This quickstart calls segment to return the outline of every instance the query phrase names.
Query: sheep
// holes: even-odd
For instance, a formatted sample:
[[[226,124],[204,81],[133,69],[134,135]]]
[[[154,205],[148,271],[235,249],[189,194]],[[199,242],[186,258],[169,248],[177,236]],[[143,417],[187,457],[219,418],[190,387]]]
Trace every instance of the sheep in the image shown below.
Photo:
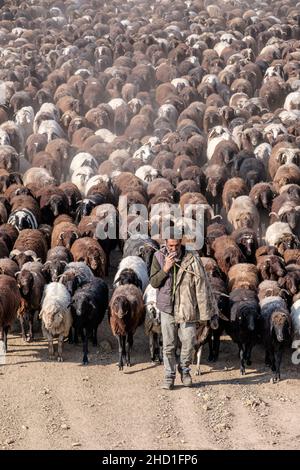
[[[291,340],[291,318],[285,300],[278,296],[270,296],[272,297],[267,297],[260,301],[261,318],[260,323],[260,329],[265,349],[265,361],[266,365],[270,366],[273,373],[272,382],[275,383],[280,380],[280,366],[284,347],[290,344]]]
[[[234,265],[246,261],[241,251],[235,242],[230,237],[226,235],[221,236],[216,238],[212,244],[212,249],[214,253],[214,256],[217,261],[219,267],[222,272],[227,275],[230,268]]]
[[[74,243],[76,239],[80,238],[80,231],[76,225],[72,223],[68,222],[64,222],[62,221],[54,226],[51,237],[51,248],[59,246],[63,246],[69,249],[71,249],[72,244]]]
[[[159,174],[158,170],[154,168],[150,165],[143,165],[137,169],[135,173],[135,175],[143,181],[144,181],[146,187],[151,181],[152,181],[156,178],[158,178]]]
[[[0,168],[3,169],[7,170],[7,172],[15,172],[19,171],[20,163],[20,159],[18,153],[13,146],[10,145],[10,143],[6,144],[1,144],[1,138],[0,140]]]
[[[17,112],[14,118],[15,122],[21,131],[22,133],[22,143],[26,142],[27,138],[33,133],[34,111],[32,106],[27,106],[29,107],[24,107],[17,111]]]
[[[273,179],[274,188],[279,192],[280,188],[285,185],[290,184],[295,184],[300,185],[300,170],[297,165],[293,164],[295,163],[291,163],[289,164],[285,164],[279,167]]]
[[[56,184],[55,180],[46,169],[36,167],[32,167],[26,171],[23,176],[23,182],[25,186],[33,185],[41,190],[44,186]]]
[[[116,287],[112,295],[109,305],[108,313],[109,321],[113,335],[118,337],[119,353],[119,370],[123,370],[123,358],[126,362],[126,365],[130,367],[130,355],[133,343],[133,336],[137,328],[144,322],[145,314],[145,308],[141,290],[133,284],[127,284]],[[127,344],[127,352],[126,349],[126,342]]]
[[[90,167],[92,170],[97,171],[98,167],[98,163],[96,159],[90,154],[87,152],[80,152],[75,155],[71,161],[70,166],[70,177],[77,170],[78,170],[82,167]]]
[[[225,183],[223,187],[222,196],[222,203],[225,210],[227,214],[232,204],[233,200],[240,196],[245,195],[247,195],[248,191],[245,181],[242,178],[238,177],[235,177],[228,179]]]
[[[94,277],[94,276],[90,268],[83,262],[70,262],[67,266],[64,272],[61,276],[59,280],[60,283],[64,284],[67,288],[72,295],[78,287],[83,285],[87,282],[91,281]]]
[[[14,244],[13,249],[14,252],[19,252],[15,254],[26,253],[26,251],[30,251],[38,258],[44,263],[46,261],[47,251],[48,247],[45,238],[39,230],[35,229],[23,229],[19,234],[17,239]],[[10,257],[12,257],[12,253],[11,251]]]
[[[261,302],[264,298],[269,297],[279,296],[285,299],[285,300],[289,300],[290,297],[288,292],[280,287],[278,282],[273,280],[264,280],[259,284],[258,289],[258,298]]]
[[[114,278],[114,285],[117,286],[119,285],[121,275],[123,270],[130,269],[135,272],[141,284],[141,288],[144,293],[146,288],[149,283],[149,277],[146,263],[138,256],[127,256],[122,259],[118,267],[117,272]]]
[[[17,153],[21,153],[23,149],[24,145],[23,134],[20,126],[15,123],[14,121],[10,121],[8,120],[0,125],[1,130],[2,130],[7,133],[7,134],[9,138],[9,145],[10,145],[15,149]]]
[[[251,290],[243,288],[235,289],[230,293],[230,322],[228,331],[233,341],[238,344],[240,361],[240,372],[243,376],[245,373],[245,360],[247,365],[251,365],[251,352],[254,345],[257,340],[259,313],[259,303],[255,292]]]
[[[89,179],[95,175],[95,170],[94,170],[89,166],[82,166],[76,170],[72,173],[71,180],[72,183],[75,184],[81,193],[81,194],[85,194],[85,188],[87,183]]]
[[[265,239],[267,246],[276,246],[280,254],[283,254],[285,249],[297,248],[299,244],[299,240],[293,233],[290,227],[287,223],[281,222],[275,222],[269,226],[266,231]]]
[[[206,194],[208,202],[212,205],[215,211],[219,211],[220,207],[221,199],[221,191],[229,176],[229,174],[227,170],[224,166],[212,164],[213,165],[208,165],[204,171],[206,178],[207,182],[206,189]]]
[[[42,121],[38,128],[37,133],[38,134],[46,134],[48,143],[52,140],[56,139],[57,138],[64,138],[66,137],[64,132],[60,125],[56,121],[52,119],[50,119]]]
[[[88,365],[88,340],[91,336],[94,346],[97,346],[97,330],[99,325],[103,320],[106,311],[108,307],[108,287],[104,281],[100,279],[94,278],[92,281],[88,282],[82,286],[77,288],[72,298],[71,310],[73,318],[73,326],[77,332],[81,332],[83,336],[83,365]]]
[[[156,302],[157,294],[157,289],[153,288],[150,283],[145,290],[143,298],[145,306],[145,334],[149,337],[149,341],[150,357],[153,364],[156,360],[160,363],[163,361],[162,356],[162,339],[160,311],[157,308]]]
[[[155,241],[150,238],[141,236],[139,237],[133,237],[135,238],[130,237],[125,241],[123,249],[123,258],[126,258],[128,256],[138,256],[142,258],[146,264],[148,273],[149,275],[153,256],[155,251],[159,249],[159,245]]]
[[[291,163],[298,164],[299,162],[299,149],[295,145],[288,142],[280,142],[274,146],[272,150],[268,164],[269,174],[273,180],[277,171],[282,165]]]
[[[237,244],[241,250],[246,260],[251,263],[255,263],[255,253],[258,247],[258,242],[256,232],[251,228],[244,228],[238,229],[232,232],[231,236]]]
[[[286,249],[283,255],[285,264],[287,265],[292,264],[299,264],[300,266],[300,249],[299,248],[295,249]]]
[[[33,331],[33,321],[35,312],[39,310],[45,284],[45,280],[42,271],[42,264],[38,262],[26,262],[16,276],[17,283],[22,297],[21,304],[18,310],[18,317],[20,321],[23,341],[31,342],[34,338]],[[29,334],[26,335],[24,323],[26,316],[29,322]]]
[[[1,348],[5,355],[7,351],[7,337],[9,328],[13,325],[15,318],[16,320],[17,311],[21,302],[21,298],[16,280],[9,276],[5,274],[1,274],[0,277],[0,343],[3,342],[3,347]]]
[[[73,257],[70,251],[66,247],[62,246],[58,246],[48,250],[47,259],[43,267],[42,271],[43,275],[48,283],[51,282],[58,282],[59,278],[63,273],[68,263],[73,261]]]
[[[299,292],[300,272],[299,265],[296,265],[290,264],[286,266],[286,272],[278,281],[279,285],[281,288],[285,288],[291,295],[295,295]]]
[[[0,261],[0,274],[5,274],[14,278],[19,269],[19,268],[16,262],[9,258],[1,258]]]
[[[253,203],[249,196],[240,196],[233,200],[231,207],[227,214],[228,220],[233,226],[235,230],[236,229],[247,227],[252,228],[256,231],[258,230],[259,222],[259,214],[257,209]]]
[[[54,359],[53,337],[58,337],[58,354],[57,358],[58,362],[63,362],[63,344],[64,338],[68,336],[72,323],[72,316],[70,308],[72,299],[68,290],[62,283],[53,282],[47,285],[46,285],[44,290],[39,317],[42,321],[42,329],[44,337],[48,340],[49,357],[50,361]]]
[[[80,261],[84,261],[90,268],[94,275],[98,277],[103,277],[108,274],[106,254],[100,245],[97,240],[86,237],[82,237],[74,242],[71,247],[71,252],[73,256],[75,262]]]
[[[246,263],[238,263],[230,268],[228,272],[228,284],[230,291],[240,288],[244,289],[248,289],[256,291],[259,283],[258,276],[258,272],[256,267],[254,264]]]

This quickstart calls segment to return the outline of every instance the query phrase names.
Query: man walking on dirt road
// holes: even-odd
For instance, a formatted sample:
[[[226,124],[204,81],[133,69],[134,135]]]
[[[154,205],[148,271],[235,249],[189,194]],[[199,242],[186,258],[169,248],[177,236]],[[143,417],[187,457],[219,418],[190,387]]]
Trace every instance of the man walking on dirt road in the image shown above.
[[[181,342],[181,350],[178,368],[183,386],[192,387],[192,380],[189,367],[192,362],[196,337],[196,324],[200,321],[209,321],[213,315],[217,313],[217,305],[212,292],[202,262],[197,251],[187,251],[179,239],[174,238],[166,239],[166,244],[154,255],[151,268],[150,281],[152,287],[157,288],[157,307],[161,313],[161,322],[163,341],[163,354],[165,378],[163,389],[173,390],[176,373],[176,359],[175,354],[178,336]],[[174,232],[169,235],[174,237]]]

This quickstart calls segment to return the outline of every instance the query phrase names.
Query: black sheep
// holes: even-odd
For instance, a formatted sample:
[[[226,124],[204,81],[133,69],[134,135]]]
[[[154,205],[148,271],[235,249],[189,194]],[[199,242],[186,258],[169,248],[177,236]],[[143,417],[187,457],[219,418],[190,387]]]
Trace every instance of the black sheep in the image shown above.
[[[242,288],[237,288],[230,293],[230,322],[228,326],[228,331],[233,341],[238,344],[240,361],[240,371],[243,376],[245,373],[245,360],[247,365],[251,365],[251,352],[257,338],[259,313],[259,305],[256,293],[250,290]]]
[[[83,364],[88,365],[88,339],[91,338],[95,347],[97,344],[97,328],[104,318],[108,305],[108,287],[106,283],[99,278],[95,278],[78,288],[73,295],[71,309],[73,317],[73,326],[75,329],[75,340],[76,342],[78,331],[81,335],[83,340]]]
[[[292,339],[291,336],[291,320],[289,311],[285,300],[278,296],[279,297],[267,297],[261,301],[261,309],[260,330],[265,348],[265,362],[267,366],[270,366],[273,373],[272,382],[275,383],[280,380],[280,367],[284,348],[290,345]]]

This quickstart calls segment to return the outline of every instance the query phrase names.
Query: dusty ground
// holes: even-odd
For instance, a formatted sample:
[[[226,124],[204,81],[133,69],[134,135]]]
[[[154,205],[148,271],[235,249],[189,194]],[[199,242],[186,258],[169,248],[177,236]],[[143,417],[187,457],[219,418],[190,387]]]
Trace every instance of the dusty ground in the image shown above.
[[[136,335],[132,358],[135,365],[120,372],[116,366],[117,358],[116,340],[112,337],[105,319],[98,332],[100,346],[96,348],[90,346],[90,365],[86,367],[80,365],[82,357],[81,346],[65,344],[64,363],[49,362],[47,358],[47,345],[38,333],[36,342],[24,345],[18,334],[9,336],[9,350],[5,365],[0,366],[0,449],[254,449],[300,449],[300,366],[292,366],[289,353],[285,355],[282,370],[282,381],[275,385],[270,383],[270,373],[263,363],[263,352],[259,345],[254,349],[253,366],[247,369],[247,376],[240,377],[236,346],[227,337],[222,342],[219,362],[212,368],[206,361],[207,351],[203,353],[202,377],[194,377],[194,387],[190,389],[183,388],[178,377],[174,391],[164,391],[159,388],[163,377],[163,367],[150,364],[147,341],[141,328]]]

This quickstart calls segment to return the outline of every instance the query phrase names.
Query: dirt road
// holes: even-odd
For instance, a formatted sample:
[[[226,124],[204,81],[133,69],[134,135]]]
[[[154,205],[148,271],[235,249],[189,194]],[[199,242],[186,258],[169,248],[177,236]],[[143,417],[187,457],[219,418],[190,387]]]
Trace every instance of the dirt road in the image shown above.
[[[174,391],[164,391],[159,388],[163,377],[163,367],[150,364],[147,341],[141,328],[136,335],[132,357],[134,365],[120,373],[116,366],[117,358],[117,345],[109,330],[106,319],[98,332],[100,344],[97,348],[90,346],[90,364],[86,367],[80,366],[82,357],[81,345],[76,346],[65,343],[64,363],[49,362],[47,356],[47,344],[41,337],[31,344],[24,344],[18,334],[10,335],[6,365],[0,366],[0,449],[246,449],[300,449],[300,422],[299,418],[300,402],[300,366],[292,366],[289,353],[285,355],[282,370],[282,381],[277,384],[269,383],[270,373],[263,363],[263,351],[259,346],[254,349],[253,366],[247,370],[247,375],[240,377],[236,346],[225,338],[221,345],[220,361],[213,367],[206,362],[207,350],[203,354],[202,377],[194,377],[194,387],[190,389],[183,388],[178,377]]]

